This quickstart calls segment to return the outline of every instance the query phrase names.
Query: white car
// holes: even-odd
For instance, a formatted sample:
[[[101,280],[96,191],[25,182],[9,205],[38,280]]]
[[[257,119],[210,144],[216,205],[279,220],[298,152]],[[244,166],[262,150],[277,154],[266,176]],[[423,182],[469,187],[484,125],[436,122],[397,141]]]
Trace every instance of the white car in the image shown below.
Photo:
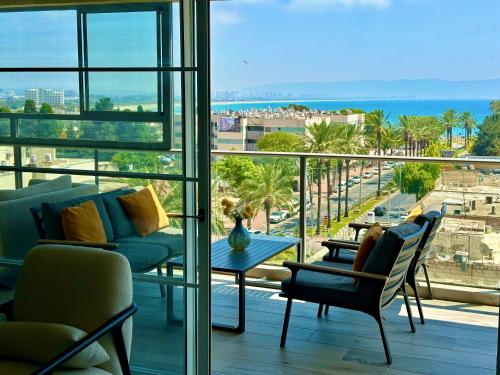
[[[270,216],[270,223],[278,223],[284,220],[286,215],[284,212],[280,211],[273,211]]]
[[[352,177],[352,179],[355,184],[359,184],[361,182],[361,178],[359,176],[356,176]]]
[[[373,173],[374,175],[378,175],[380,171],[378,167],[374,167],[373,169]]]
[[[373,177],[373,172],[369,171],[366,171],[365,173],[364,171],[363,178],[368,179],[374,178]]]

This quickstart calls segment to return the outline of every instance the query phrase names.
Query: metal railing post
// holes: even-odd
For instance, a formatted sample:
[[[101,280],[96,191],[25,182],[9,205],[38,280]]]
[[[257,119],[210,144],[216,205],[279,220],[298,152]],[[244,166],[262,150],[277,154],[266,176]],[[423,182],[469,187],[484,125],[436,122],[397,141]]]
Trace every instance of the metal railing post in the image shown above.
[[[301,245],[298,252],[297,257],[298,262],[305,262],[306,246],[306,219],[307,212],[306,208],[307,204],[307,161],[306,157],[301,156],[300,159],[299,176],[300,204],[299,227],[299,233],[301,240]]]

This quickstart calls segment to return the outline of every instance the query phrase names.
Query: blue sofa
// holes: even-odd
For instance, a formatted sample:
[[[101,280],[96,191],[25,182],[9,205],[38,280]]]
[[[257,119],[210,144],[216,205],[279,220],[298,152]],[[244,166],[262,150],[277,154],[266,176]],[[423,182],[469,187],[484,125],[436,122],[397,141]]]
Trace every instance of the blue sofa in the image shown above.
[[[41,204],[40,211],[41,221],[43,225],[40,229],[40,237],[51,240],[64,240],[61,217],[61,212],[64,208],[76,205],[91,200],[95,202],[105,230],[108,243],[114,243],[118,246],[113,250],[122,254],[128,259],[133,272],[144,273],[156,269],[161,275],[161,266],[170,258],[183,254],[184,246],[184,238],[182,234],[182,230],[168,227],[144,237],[140,236],[118,200],[119,196],[130,194],[136,190],[130,189],[120,189],[105,193],[88,195],[60,202],[45,202]]]

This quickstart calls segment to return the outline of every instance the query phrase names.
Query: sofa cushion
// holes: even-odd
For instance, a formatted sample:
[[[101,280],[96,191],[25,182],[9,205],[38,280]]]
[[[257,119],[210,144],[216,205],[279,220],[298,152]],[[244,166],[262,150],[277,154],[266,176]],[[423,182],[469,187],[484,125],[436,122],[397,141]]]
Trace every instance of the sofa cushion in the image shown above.
[[[137,235],[119,239],[117,241],[120,245],[124,243],[133,243],[162,246],[168,248],[168,257],[183,255],[184,251],[184,237],[182,231],[170,230],[174,228],[166,228],[162,230],[151,234],[147,236],[143,237]]]
[[[115,240],[126,237],[137,235],[137,232],[132,222],[129,218],[118,200],[119,196],[130,194],[136,191],[133,189],[119,189],[101,195],[106,208],[106,210],[110,219],[113,230]]]
[[[106,236],[107,241],[112,241],[114,237],[113,232],[113,228],[102,199],[98,193],[94,195],[84,196],[73,199],[60,202],[50,203],[45,202],[41,204],[42,216],[43,223],[47,238],[50,239],[65,239],[62,221],[61,213],[64,208],[76,206],[82,203],[90,200],[94,201],[98,212],[101,219]]]
[[[68,189],[72,188],[72,181],[71,176],[65,175],[45,182],[30,186],[21,189],[5,190],[0,190],[0,201],[5,201],[17,199],[56,191]]]
[[[87,333],[77,328],[66,325],[53,323],[29,322],[6,322],[0,324],[0,356],[3,359],[23,361],[39,364],[43,364],[49,361],[54,357],[87,335]],[[63,367],[74,368],[86,368],[96,366],[108,361],[110,357],[98,342],[95,342],[79,353],[64,363]]]
[[[133,242],[124,242],[120,242],[118,247],[115,251],[123,255],[128,259],[132,272],[142,273],[150,271],[156,268],[160,264],[164,262],[169,256],[169,249],[165,246],[145,243]]]
[[[419,225],[412,223],[403,223],[397,226],[392,227],[385,231],[381,238],[377,242],[365,263],[362,272],[380,274],[388,276],[399,253],[403,242],[404,242],[403,238],[413,234],[417,232],[421,229]]]
[[[119,196],[118,199],[124,208],[128,216],[132,221],[139,235],[146,236],[168,226],[169,224],[169,220],[165,211],[160,202],[156,193],[151,185],[148,185],[147,187],[137,192],[131,194]]]
[[[61,212],[63,229],[66,240],[96,243],[106,243],[106,234],[94,201],[90,200],[79,205],[65,208]]]
[[[293,289],[293,294],[294,298],[327,303],[331,301],[337,305],[345,304],[355,307],[361,307],[370,305],[373,301],[371,298],[361,298],[357,289],[353,284],[353,278],[310,271],[301,270],[297,274],[296,284]],[[351,265],[334,263],[330,262],[318,261],[311,264],[332,268],[351,269]],[[290,293],[291,278],[287,278],[282,283],[282,290],[286,293]]]

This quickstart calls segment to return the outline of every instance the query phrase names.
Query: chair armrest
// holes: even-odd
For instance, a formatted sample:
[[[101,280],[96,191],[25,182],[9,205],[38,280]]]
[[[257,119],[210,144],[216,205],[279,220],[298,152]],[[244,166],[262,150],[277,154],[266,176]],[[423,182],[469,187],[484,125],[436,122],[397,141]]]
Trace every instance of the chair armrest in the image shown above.
[[[325,241],[321,242],[321,245],[326,247],[330,249],[336,249],[343,248],[353,250],[358,250],[359,246],[359,242],[353,242],[355,241],[350,242],[346,241],[330,240]]]
[[[293,273],[297,273],[298,271],[303,270],[328,274],[349,277],[359,279],[371,280],[375,280],[385,282],[388,278],[387,276],[383,275],[363,272],[341,269],[327,267],[309,264],[300,263],[294,262],[284,262],[282,266],[289,268]]]
[[[2,313],[6,315],[8,321],[13,310],[12,309],[14,300],[12,299],[0,304],[0,313]]]
[[[185,216],[181,213],[178,213],[168,212],[167,215],[169,218],[182,218]]]
[[[78,241],[59,240],[45,239],[39,239],[38,242],[40,244],[47,244],[62,245],[77,246],[97,248],[101,248],[107,250],[115,250],[120,245],[117,243],[93,243]]]
[[[90,333],[53,358],[47,363],[36,370],[32,375],[47,375],[51,374],[66,361],[73,357],[106,334],[111,331],[113,331],[113,337],[116,342],[118,335],[123,340],[121,333],[122,324],[137,311],[137,307],[135,303],[131,303],[133,304],[113,317],[95,330]],[[118,353],[120,358],[120,362],[123,374],[130,374],[130,370],[127,372],[124,366],[128,366],[128,362],[126,353],[122,353],[126,358],[120,357],[120,353]],[[124,345],[122,340],[121,345],[114,342],[118,352],[120,346]],[[126,360],[126,364],[122,362]]]
[[[347,225],[351,228],[360,230],[363,229],[368,229],[372,227],[373,225],[374,224],[358,223],[352,222]],[[386,230],[390,228],[392,227],[389,225],[384,225],[380,224],[382,230]]]

